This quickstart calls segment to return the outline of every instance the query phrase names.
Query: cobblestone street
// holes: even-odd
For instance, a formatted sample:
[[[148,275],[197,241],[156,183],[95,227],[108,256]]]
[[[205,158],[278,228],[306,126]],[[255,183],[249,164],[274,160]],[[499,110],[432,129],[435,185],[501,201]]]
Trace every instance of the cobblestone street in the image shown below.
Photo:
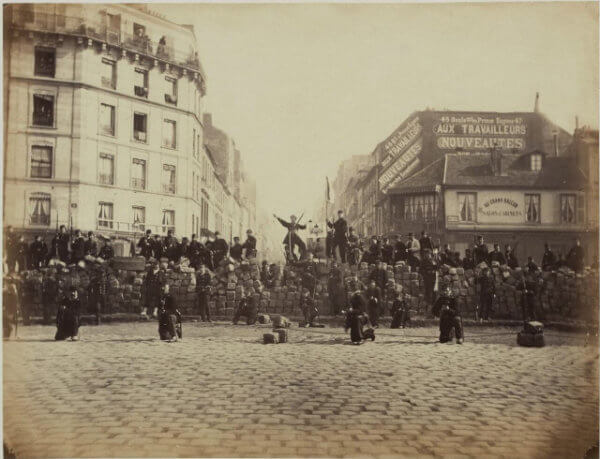
[[[184,341],[170,344],[158,341],[155,322],[81,327],[81,342],[53,342],[53,326],[20,327],[18,340],[4,341],[4,441],[19,457],[118,456],[370,456],[570,457],[581,458],[598,439],[597,342],[586,343],[585,335],[546,331],[547,347],[533,350],[516,346],[515,328],[467,328],[465,345],[436,343],[437,331],[434,327],[403,330],[378,329],[376,341],[353,347],[341,329],[290,329],[290,344],[262,345],[261,339],[268,326],[247,326],[184,324]]]

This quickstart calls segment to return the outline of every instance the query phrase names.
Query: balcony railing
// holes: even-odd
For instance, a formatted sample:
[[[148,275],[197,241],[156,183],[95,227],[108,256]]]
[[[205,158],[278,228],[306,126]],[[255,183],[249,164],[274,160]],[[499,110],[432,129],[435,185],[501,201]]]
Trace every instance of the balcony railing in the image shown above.
[[[102,184],[109,185],[113,185],[114,183],[114,176],[111,174],[99,174],[99,183]]]
[[[163,184],[162,187],[164,193],[165,193],[175,194],[175,184],[174,184],[168,183],[170,184]]]
[[[132,178],[131,183],[132,188],[142,190],[146,189],[145,188],[145,179],[141,178]]]
[[[77,17],[47,13],[33,12],[29,10],[20,9],[13,4],[11,24],[13,28],[34,31],[57,33],[95,39],[106,43],[110,45],[122,47],[132,51],[140,53],[177,65],[195,70],[204,76],[204,71],[196,54],[169,46],[153,40],[146,36],[136,36],[124,32],[120,29],[114,28],[100,22],[96,22],[84,17]]]

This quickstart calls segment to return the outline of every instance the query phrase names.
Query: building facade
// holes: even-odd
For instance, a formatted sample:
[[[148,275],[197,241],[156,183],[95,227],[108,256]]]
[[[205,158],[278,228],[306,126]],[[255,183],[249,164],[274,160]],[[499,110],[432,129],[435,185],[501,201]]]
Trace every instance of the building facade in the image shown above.
[[[174,23],[140,5],[106,4],[25,4],[6,6],[4,13],[4,159],[4,223],[26,232],[44,233],[54,231],[60,225],[108,235],[133,236],[148,229],[162,235],[172,228],[176,235],[186,236],[195,233],[206,237],[217,230],[226,236],[241,231],[242,210],[229,201],[241,201],[232,191],[234,151],[227,155],[225,165],[219,150],[211,152],[203,119],[203,99],[206,89],[206,79],[198,57],[193,27]]]

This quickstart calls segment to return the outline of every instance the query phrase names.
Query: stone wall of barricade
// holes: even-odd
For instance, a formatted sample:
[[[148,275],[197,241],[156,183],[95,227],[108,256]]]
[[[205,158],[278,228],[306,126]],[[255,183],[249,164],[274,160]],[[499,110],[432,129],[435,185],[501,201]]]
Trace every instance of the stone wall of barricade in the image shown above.
[[[57,277],[62,292],[72,286],[78,287],[85,313],[88,306],[88,295],[90,280],[96,270],[102,270],[107,277],[107,304],[111,313],[138,313],[144,302],[143,282],[147,266],[145,260],[138,258],[104,263],[91,260],[78,265],[64,266],[59,263],[40,270],[24,272],[19,275],[23,300],[29,304],[33,315],[41,315],[43,277],[50,275]],[[267,286],[261,282],[260,267],[256,259],[239,263],[227,260],[213,272],[211,297],[209,304],[213,315],[230,317],[243,296],[254,295],[260,312],[299,315],[305,267],[272,265],[273,274]],[[596,322],[598,315],[598,272],[587,268],[583,273],[575,273],[566,267],[556,271],[548,272],[536,271],[533,275],[538,285],[537,306],[546,318],[556,320],[570,318]],[[491,267],[496,283],[496,294],[492,315],[497,318],[521,319],[521,292],[516,286],[524,274],[521,268],[513,269],[494,263]],[[394,266],[387,266],[388,277],[385,312],[389,312],[396,291],[403,291],[414,314],[425,314],[428,306],[424,300],[424,284],[421,274],[411,271],[409,266],[401,262]],[[482,264],[471,270],[441,266],[438,285],[449,285],[456,296],[464,317],[474,317],[480,299],[476,279],[486,265]],[[197,301],[195,271],[185,260],[177,265],[163,260],[160,264],[171,292],[175,297],[183,314],[197,314]],[[332,310],[328,289],[329,266],[325,261],[317,261],[315,274],[316,284],[314,299],[322,315],[329,315]],[[345,285],[356,278],[366,286],[373,267],[363,263],[358,266],[346,267],[343,273]]]

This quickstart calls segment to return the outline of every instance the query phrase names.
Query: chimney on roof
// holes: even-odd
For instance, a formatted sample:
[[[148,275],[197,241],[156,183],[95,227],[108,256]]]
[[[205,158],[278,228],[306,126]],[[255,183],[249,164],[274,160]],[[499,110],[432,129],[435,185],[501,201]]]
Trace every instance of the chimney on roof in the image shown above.
[[[210,113],[204,113],[203,116],[203,123],[207,126],[211,127],[212,125],[212,114]]]
[[[536,92],[534,108],[534,112],[537,113],[539,112],[539,92]]]

